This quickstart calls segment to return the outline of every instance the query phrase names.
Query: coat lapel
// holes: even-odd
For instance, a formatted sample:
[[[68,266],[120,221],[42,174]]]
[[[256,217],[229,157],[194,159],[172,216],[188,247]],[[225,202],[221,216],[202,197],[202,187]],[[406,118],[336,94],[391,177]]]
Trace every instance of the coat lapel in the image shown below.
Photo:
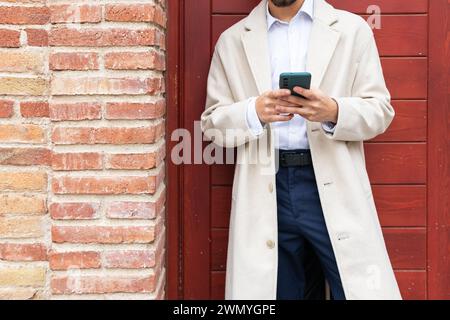
[[[247,18],[246,25],[245,24],[247,31],[242,34],[242,41],[246,56],[252,72],[259,94],[265,93],[264,92],[272,89],[271,80],[271,73],[269,53],[268,44],[266,10],[267,0],[263,0],[250,14]]]
[[[323,0],[315,0],[314,17],[313,26],[311,32],[307,56],[307,71],[312,74],[312,86],[318,88],[321,84],[326,71],[336,48],[341,34],[331,26],[338,20],[334,8]]]

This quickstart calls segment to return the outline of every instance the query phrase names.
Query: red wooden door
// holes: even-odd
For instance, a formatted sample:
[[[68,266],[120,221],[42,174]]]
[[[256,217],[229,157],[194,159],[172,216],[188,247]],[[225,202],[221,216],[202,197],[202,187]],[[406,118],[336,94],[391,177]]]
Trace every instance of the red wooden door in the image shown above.
[[[382,9],[381,29],[375,31],[387,83],[392,95],[397,116],[387,133],[365,144],[367,165],[380,218],[389,252],[403,296],[407,299],[450,298],[449,263],[447,259],[450,234],[448,227],[450,220],[448,201],[449,187],[449,133],[450,119],[448,100],[450,88],[447,84],[448,56],[447,23],[449,8],[448,0],[329,0],[335,7],[348,10],[365,16],[368,5],[376,4]],[[180,168],[169,164],[169,297],[192,299],[223,299],[224,293],[225,267],[233,167],[225,165],[186,165]],[[169,25],[176,20],[180,26],[170,33],[169,50],[169,70],[172,74],[173,83],[169,83],[169,93],[178,94],[179,99],[172,98],[177,111],[169,111],[169,129],[183,127],[192,130],[204,108],[207,72],[215,43],[223,30],[242,19],[260,0],[186,0],[171,2]]]

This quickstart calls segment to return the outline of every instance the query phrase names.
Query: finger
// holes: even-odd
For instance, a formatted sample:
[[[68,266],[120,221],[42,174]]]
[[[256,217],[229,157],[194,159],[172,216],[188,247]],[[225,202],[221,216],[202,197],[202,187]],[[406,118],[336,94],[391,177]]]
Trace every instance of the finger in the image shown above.
[[[267,107],[264,112],[265,115],[267,116],[267,115],[269,116],[278,114],[278,113],[275,108],[276,107]]]
[[[313,109],[307,106],[283,107],[285,106],[276,106],[275,109],[276,114],[297,114],[301,116],[309,115],[314,114],[314,113]]]
[[[270,106],[273,108],[277,107],[275,106],[292,107],[298,107],[298,104],[287,101],[283,99],[270,99]]]
[[[278,100],[281,100],[287,103],[294,105],[299,105],[298,100],[297,102],[296,97],[291,95],[291,96],[281,98]]]
[[[301,95],[308,99],[313,99],[315,96],[314,92],[311,90],[306,89],[296,86],[298,87],[294,87],[293,91],[296,93]]]
[[[292,114],[298,114],[301,109],[302,108],[298,106],[294,107],[286,107],[277,105],[275,109],[277,113],[282,113],[287,114],[285,113]]]
[[[307,107],[309,108],[313,108],[315,104],[315,100],[308,100],[303,98],[292,96],[289,99],[289,103],[293,103],[297,106]],[[283,100],[285,100],[284,98]]]
[[[297,105],[297,104],[289,102],[283,99],[271,99],[271,102],[273,106],[280,105],[287,107],[296,107]]]
[[[269,122],[283,122],[290,121],[293,117],[293,115],[291,114],[289,115],[273,115],[269,117]]]
[[[292,96],[290,96],[288,97],[280,99],[288,102],[297,106],[307,106],[311,105],[311,101],[300,97]]]
[[[266,107],[264,111],[264,115],[267,117],[268,115],[269,117],[274,115],[278,115],[281,113],[276,110],[276,105],[273,105],[273,107]]]
[[[299,112],[298,115],[307,120],[312,121],[313,116],[312,116],[311,112],[305,111],[303,110]]]
[[[289,96],[291,95],[291,91],[287,89],[282,89],[278,90],[269,91],[267,95],[269,98],[276,99],[284,97]]]

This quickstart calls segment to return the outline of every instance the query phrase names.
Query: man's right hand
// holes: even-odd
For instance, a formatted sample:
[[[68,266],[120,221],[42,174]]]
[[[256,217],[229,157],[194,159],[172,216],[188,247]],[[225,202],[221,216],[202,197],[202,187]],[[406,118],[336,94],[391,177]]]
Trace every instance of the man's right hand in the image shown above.
[[[284,89],[280,90],[268,91],[257,98],[256,103],[256,111],[259,118],[262,123],[265,124],[273,122],[286,121],[290,120],[295,116],[292,114],[280,114],[276,109],[277,106],[290,107],[299,107],[280,99],[285,98],[290,96],[291,94],[290,90]]]

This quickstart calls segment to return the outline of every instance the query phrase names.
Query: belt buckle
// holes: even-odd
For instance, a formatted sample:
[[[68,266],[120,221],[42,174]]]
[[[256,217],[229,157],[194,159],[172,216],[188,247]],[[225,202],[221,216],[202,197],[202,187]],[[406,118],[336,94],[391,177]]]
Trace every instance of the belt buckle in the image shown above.
[[[284,167],[303,166],[310,164],[309,157],[308,159],[309,155],[307,152],[298,152],[292,151],[294,152],[284,152],[280,154],[280,165]]]

